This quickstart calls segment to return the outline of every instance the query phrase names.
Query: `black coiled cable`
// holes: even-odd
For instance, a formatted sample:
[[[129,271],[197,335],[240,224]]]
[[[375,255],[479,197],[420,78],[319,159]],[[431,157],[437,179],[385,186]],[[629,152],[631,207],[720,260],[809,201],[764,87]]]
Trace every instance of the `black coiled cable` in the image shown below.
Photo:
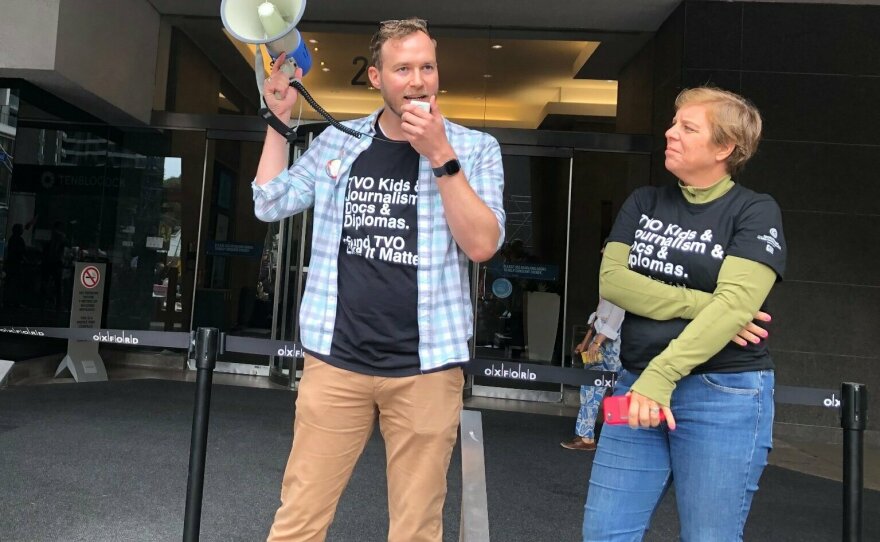
[[[323,117],[334,127],[339,130],[358,139],[359,139],[365,134],[343,125],[335,119],[315,101],[299,80],[292,80],[289,85],[296,89],[301,96]]]

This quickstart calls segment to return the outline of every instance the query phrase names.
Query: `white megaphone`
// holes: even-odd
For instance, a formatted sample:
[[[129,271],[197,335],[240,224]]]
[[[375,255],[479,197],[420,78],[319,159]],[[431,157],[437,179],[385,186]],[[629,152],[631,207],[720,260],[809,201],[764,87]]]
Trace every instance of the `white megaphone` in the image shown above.
[[[221,15],[223,25],[232,36],[241,42],[258,45],[264,45],[273,60],[282,52],[286,52],[287,61],[281,69],[292,78],[296,66],[301,67],[304,76],[311,68],[311,56],[296,27],[303,15],[307,0],[222,0]]]
[[[258,86],[262,95],[262,65],[259,61],[260,54],[259,45],[264,45],[271,58],[275,60],[281,52],[286,52],[286,60],[279,69],[288,76],[290,83],[307,102],[334,127],[359,139],[363,134],[341,124],[322,108],[309,94],[300,81],[293,79],[296,67],[302,68],[303,76],[311,69],[312,61],[308,49],[296,27],[303,15],[307,0],[221,0],[221,17],[224,26],[233,37],[242,42],[257,45],[255,64]],[[277,131],[290,141],[295,138],[296,128],[291,128],[272,113],[264,103],[258,114]],[[276,92],[274,97],[281,99],[280,93]]]

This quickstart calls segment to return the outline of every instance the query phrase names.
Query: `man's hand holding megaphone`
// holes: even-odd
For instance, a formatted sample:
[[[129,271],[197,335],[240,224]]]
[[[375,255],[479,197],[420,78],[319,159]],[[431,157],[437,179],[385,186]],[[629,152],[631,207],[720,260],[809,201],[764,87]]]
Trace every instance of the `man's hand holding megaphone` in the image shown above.
[[[281,119],[285,120],[290,118],[292,109],[296,102],[299,93],[291,86],[289,76],[280,69],[285,64],[286,53],[282,51],[272,64],[272,69],[270,75],[264,82],[263,94],[266,105],[270,110],[274,114]],[[294,79],[300,79],[302,76],[302,69],[297,67],[294,74]]]

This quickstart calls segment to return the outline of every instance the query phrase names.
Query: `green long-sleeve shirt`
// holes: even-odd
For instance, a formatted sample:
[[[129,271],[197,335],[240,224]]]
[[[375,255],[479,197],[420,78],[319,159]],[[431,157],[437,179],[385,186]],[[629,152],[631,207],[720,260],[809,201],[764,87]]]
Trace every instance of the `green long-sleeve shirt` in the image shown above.
[[[600,273],[600,296],[632,313],[656,320],[682,318],[692,320],[681,333],[658,355],[652,359],[633,386],[632,390],[669,407],[672,393],[678,381],[720,351],[753,317],[765,300],[776,280],[777,274],[771,267],[759,262],[731,255],[725,256],[719,271],[715,290],[711,293],[677,286],[668,285],[629,269],[630,245],[612,241],[606,246]],[[688,202],[699,205],[711,202],[727,193],[735,185],[728,175],[706,190],[682,186],[682,193]]]

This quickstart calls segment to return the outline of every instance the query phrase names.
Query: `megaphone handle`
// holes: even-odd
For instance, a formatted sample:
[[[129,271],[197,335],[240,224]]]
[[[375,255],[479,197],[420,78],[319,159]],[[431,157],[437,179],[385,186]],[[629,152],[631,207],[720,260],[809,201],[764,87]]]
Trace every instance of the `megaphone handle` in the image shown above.
[[[288,81],[293,81],[295,73],[296,68],[296,64],[291,57],[290,59],[286,59],[279,69],[282,72],[288,76]],[[282,97],[279,91],[274,93],[276,99],[281,100]]]

